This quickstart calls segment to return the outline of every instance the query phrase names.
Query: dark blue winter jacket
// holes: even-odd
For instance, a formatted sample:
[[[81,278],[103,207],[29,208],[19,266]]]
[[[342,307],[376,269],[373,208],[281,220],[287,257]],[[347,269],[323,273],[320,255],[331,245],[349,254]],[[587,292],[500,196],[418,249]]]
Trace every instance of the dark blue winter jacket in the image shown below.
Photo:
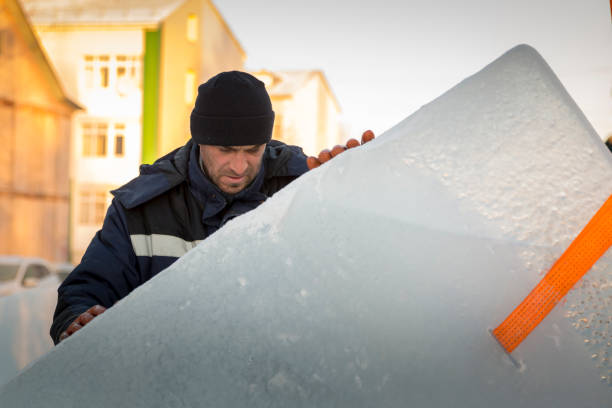
[[[139,176],[113,192],[114,198],[108,210],[101,230],[97,232],[79,264],[58,289],[58,301],[50,333],[53,340],[57,345],[60,335],[76,317],[91,307],[98,304],[108,308],[143,283],[173,263],[178,258],[233,218],[255,208],[276,192],[307,171],[306,157],[300,148],[273,141],[266,146],[260,171],[251,184],[238,194],[228,197],[206,177],[200,167],[198,146],[190,141],[184,146],[159,159],[152,165],[142,165]]]

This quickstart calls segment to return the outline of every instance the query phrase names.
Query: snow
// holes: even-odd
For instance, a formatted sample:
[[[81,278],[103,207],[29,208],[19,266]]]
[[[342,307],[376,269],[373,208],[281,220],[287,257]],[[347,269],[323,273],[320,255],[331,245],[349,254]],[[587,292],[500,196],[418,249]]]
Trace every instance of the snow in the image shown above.
[[[364,407],[368,406],[557,407],[602,407],[612,401],[610,355],[611,276],[608,253],[513,353],[518,369],[488,333],[523,299],[612,192],[612,157],[550,68],[532,48],[519,45],[367,145],[348,151],[299,179],[257,209],[234,220],[19,375],[0,390],[0,406],[68,406],[245,406]]]

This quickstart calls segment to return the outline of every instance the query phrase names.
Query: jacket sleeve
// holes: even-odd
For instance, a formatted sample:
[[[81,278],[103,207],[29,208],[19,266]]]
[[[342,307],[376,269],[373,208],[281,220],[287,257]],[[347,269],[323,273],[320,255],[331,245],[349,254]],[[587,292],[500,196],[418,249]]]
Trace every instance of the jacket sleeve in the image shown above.
[[[59,341],[59,336],[79,315],[91,307],[98,304],[107,308],[128,294],[141,283],[137,262],[126,225],[125,214],[122,206],[115,198],[106,214],[102,229],[97,232],[86,251],[79,265],[75,268],[58,289],[58,300],[50,332],[51,337],[56,345]]]

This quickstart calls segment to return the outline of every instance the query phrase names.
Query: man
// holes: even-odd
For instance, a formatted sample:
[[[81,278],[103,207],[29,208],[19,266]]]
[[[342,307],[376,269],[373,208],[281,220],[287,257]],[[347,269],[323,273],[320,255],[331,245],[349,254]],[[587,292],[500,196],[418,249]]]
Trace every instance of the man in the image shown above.
[[[159,159],[152,165],[141,165],[140,176],[112,192],[114,199],[108,210],[102,229],[95,235],[80,263],[58,289],[58,301],[50,333],[55,344],[70,336],[134,289],[173,263],[178,258],[233,218],[255,208],[299,176],[343,151],[348,147],[336,146],[332,151],[324,150],[317,158],[304,156],[301,148],[271,140],[274,117],[270,100],[263,83],[247,73],[233,71],[219,74],[200,86],[190,120],[191,140],[184,146]],[[367,131],[362,138],[363,142],[373,139],[373,134]],[[352,138],[347,144],[350,148],[360,144]]]

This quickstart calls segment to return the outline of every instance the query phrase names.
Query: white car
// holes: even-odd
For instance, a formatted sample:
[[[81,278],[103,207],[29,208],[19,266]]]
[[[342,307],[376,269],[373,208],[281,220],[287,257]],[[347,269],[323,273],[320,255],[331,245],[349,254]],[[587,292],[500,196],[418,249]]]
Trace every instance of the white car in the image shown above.
[[[37,258],[14,256],[0,256],[0,296],[7,296],[29,288],[56,285],[58,284],[58,278],[53,272],[52,265],[43,259]]]
[[[54,272],[57,276],[60,282],[63,282],[65,279],[72,271],[75,267],[76,266],[68,262],[63,262],[54,265]]]

